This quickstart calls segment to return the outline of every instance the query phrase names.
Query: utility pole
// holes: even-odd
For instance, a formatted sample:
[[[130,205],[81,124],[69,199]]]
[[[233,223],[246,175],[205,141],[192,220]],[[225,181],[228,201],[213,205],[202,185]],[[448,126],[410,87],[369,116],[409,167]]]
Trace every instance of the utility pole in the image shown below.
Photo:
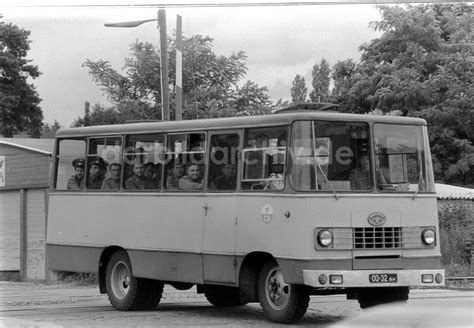
[[[167,45],[166,15],[165,9],[160,9],[158,12],[158,25],[160,32],[160,46],[161,78],[161,91],[162,113],[162,120],[168,121],[170,120],[169,105],[169,89],[168,68]]]
[[[182,120],[182,53],[183,49],[182,42],[182,19],[180,15],[177,15],[177,19],[176,42],[176,102],[175,100],[176,107],[175,116],[175,120]]]

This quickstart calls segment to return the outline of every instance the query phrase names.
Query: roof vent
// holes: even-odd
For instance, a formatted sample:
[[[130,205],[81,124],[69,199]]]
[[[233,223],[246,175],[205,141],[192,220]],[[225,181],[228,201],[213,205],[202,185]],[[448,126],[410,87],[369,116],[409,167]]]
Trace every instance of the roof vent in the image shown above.
[[[298,111],[326,111],[335,110],[339,105],[328,103],[324,103],[320,102],[318,103],[302,103],[287,107],[280,110],[278,110],[274,113],[284,113]]]

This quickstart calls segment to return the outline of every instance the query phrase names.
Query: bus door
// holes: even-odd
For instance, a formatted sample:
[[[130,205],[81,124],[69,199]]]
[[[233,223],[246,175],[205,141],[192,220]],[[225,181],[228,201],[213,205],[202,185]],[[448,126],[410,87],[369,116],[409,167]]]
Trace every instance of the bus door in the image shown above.
[[[209,132],[209,147],[207,183],[207,192],[204,203],[203,236],[203,252],[204,282],[210,284],[214,283],[236,285],[236,268],[235,264],[237,217],[237,199],[236,194],[239,163],[238,149],[242,139],[242,132],[237,130],[227,130],[223,132]]]

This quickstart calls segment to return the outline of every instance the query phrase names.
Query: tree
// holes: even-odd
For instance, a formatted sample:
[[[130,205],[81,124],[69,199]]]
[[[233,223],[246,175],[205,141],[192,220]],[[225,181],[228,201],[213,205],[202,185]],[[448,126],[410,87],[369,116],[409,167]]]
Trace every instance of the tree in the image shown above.
[[[240,88],[238,83],[246,74],[246,54],[240,51],[229,56],[217,56],[212,49],[213,39],[207,36],[196,35],[189,38],[183,38],[183,82],[183,119],[190,119],[261,113],[268,112],[270,107],[266,88],[261,88],[249,81]],[[125,104],[136,106],[142,110],[131,112],[139,115],[134,119],[161,119],[161,111],[159,107],[161,100],[160,71],[160,58],[157,51],[152,44],[138,41],[130,47],[130,56],[126,58],[123,75],[113,69],[107,61],[101,59],[97,61],[86,60],[83,66],[87,67],[92,78],[108,96],[114,106],[111,110],[122,113]],[[169,77],[171,94],[170,103],[172,118],[175,105],[175,92],[174,87],[176,78],[175,55],[175,40],[169,40]],[[96,115],[106,109],[95,107]],[[100,117],[91,115],[91,125],[96,124],[93,117]],[[80,124],[80,118],[73,124]],[[113,123],[113,118],[107,123]]]
[[[293,104],[297,104],[306,102],[307,90],[304,77],[300,76],[302,75],[297,74],[294,79],[292,83],[291,93],[292,101]]]
[[[399,110],[403,115],[424,117],[428,123],[436,180],[445,182],[466,185],[474,185],[474,150],[472,144],[474,137],[474,111],[471,106],[474,101],[474,43],[472,5],[458,3],[456,4],[438,4],[398,7],[379,6],[382,17],[381,21],[371,23],[376,31],[382,32],[381,36],[361,46],[362,54],[361,60],[351,78],[352,84],[349,90],[342,92],[339,96],[346,101],[346,110],[354,112],[367,112],[378,110],[385,113]]]
[[[312,77],[312,84],[313,90],[311,91],[309,96],[312,102],[327,102],[329,99],[330,71],[331,72],[329,63],[323,58],[320,63],[320,65],[316,64],[313,66]]]
[[[27,59],[27,53],[30,49],[28,37],[31,33],[12,24],[6,24],[3,20],[0,24],[0,133],[5,137],[11,137],[18,132],[22,131],[26,131],[29,136],[39,138],[42,126],[43,114],[41,108],[38,106],[41,100],[38,95],[33,85],[28,83],[29,78],[37,78],[40,74],[38,67],[30,64],[32,61]]]
[[[62,128],[61,124],[56,120],[54,120],[53,124],[44,123],[42,127],[41,136],[43,138],[54,138],[55,135],[57,131],[61,128]]]

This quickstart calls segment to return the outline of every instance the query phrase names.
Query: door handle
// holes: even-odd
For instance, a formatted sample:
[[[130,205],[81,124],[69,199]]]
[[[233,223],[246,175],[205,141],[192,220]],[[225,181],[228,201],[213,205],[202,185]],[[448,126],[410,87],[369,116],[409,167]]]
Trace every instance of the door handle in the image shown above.
[[[201,207],[204,209],[204,215],[208,216],[207,215],[209,206],[207,205],[209,204],[205,204],[205,205]]]

